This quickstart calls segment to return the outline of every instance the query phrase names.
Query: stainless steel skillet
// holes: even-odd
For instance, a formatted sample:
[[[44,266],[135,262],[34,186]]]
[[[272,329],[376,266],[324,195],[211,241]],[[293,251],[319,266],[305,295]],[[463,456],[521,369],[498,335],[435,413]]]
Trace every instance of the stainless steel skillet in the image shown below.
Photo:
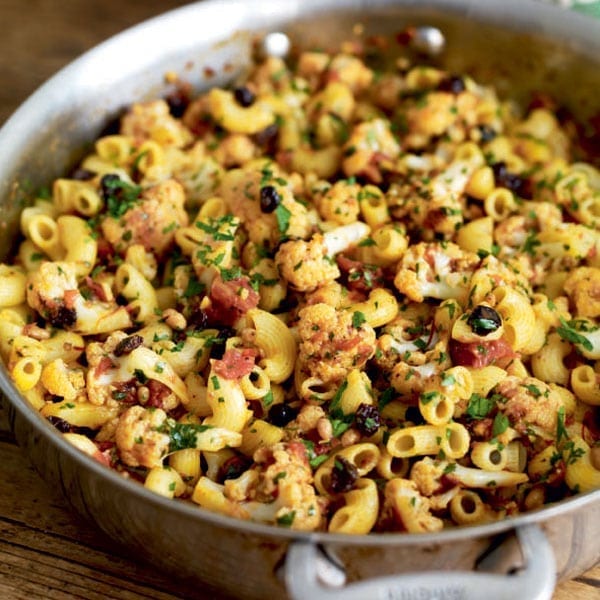
[[[164,73],[173,69],[200,87],[226,81],[245,66],[251,36],[244,32],[283,30],[301,42],[324,44],[350,36],[353,24],[360,20],[368,32],[393,33],[406,25],[434,25],[444,32],[448,44],[440,60],[455,71],[466,71],[505,90],[525,95],[531,88],[553,91],[582,118],[600,109],[597,91],[600,87],[600,25],[583,17],[525,1],[415,1],[266,0],[208,1],[174,11],[113,38],[84,56],[49,81],[20,108],[0,132],[0,217],[6,233],[0,242],[2,252],[7,253],[16,236],[16,216],[30,189],[47,183],[74,163],[110,117],[133,100],[161,95],[165,90]],[[54,485],[60,485],[75,507],[109,534],[155,565],[199,582],[199,598],[205,584],[234,596],[253,598],[279,597],[408,598],[549,598],[555,578],[574,577],[600,560],[600,491],[586,494],[520,517],[488,525],[417,536],[390,534],[351,537],[331,534],[304,534],[233,520],[157,496],[109,471],[74,449],[21,398],[2,369],[0,379],[16,437],[45,478]],[[477,566],[501,570],[519,568],[516,575],[469,574]],[[206,67],[217,74],[207,81]],[[509,535],[516,530],[518,543]]]

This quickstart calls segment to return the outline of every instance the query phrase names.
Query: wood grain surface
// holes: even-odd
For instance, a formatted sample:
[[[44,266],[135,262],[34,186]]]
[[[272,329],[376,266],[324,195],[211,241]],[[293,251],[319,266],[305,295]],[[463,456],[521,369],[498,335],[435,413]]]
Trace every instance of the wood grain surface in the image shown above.
[[[7,425],[4,410],[0,409],[0,481],[3,489],[0,495],[0,598],[4,600],[85,599],[143,599],[172,600],[180,598],[211,598],[209,594],[197,588],[187,588],[150,566],[141,564],[96,529],[73,513],[64,498],[41,479],[16,445]],[[104,39],[144,19],[188,3],[173,0],[18,0],[0,0],[0,124],[4,122],[23,100],[51,75],[78,55]],[[574,580],[560,584],[553,600],[591,600],[600,598],[600,566]]]

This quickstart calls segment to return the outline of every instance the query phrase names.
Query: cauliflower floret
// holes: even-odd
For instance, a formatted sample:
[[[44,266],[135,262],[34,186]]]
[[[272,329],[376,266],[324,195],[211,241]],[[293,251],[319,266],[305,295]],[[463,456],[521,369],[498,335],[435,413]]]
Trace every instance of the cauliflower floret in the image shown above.
[[[53,324],[60,325],[67,327],[73,325],[76,320],[75,311],[71,303],[67,303],[66,298],[78,294],[78,285],[75,264],[63,262],[42,262],[39,269],[28,276],[26,287],[28,305]]]
[[[412,533],[438,531],[443,528],[443,521],[431,514],[431,505],[430,500],[420,494],[414,481],[401,478],[395,478],[387,482],[384,492],[384,504],[382,514],[386,517],[391,518],[397,528]]]
[[[117,250],[122,252],[132,245],[139,244],[143,245],[146,250],[154,253],[158,256],[162,256],[172,244],[176,228],[188,225],[188,216],[184,208],[185,198],[184,190],[180,183],[173,179],[169,179],[161,182],[143,191],[139,202],[130,208],[118,219],[111,216],[105,218],[101,225],[102,231],[108,242]]]
[[[219,194],[233,214],[240,219],[247,231],[249,239],[257,245],[275,247],[283,235],[293,238],[307,238],[312,227],[310,216],[306,207],[294,199],[293,181],[286,179],[285,173],[281,172],[275,163],[263,160],[257,160],[249,163],[242,168],[229,170],[224,174],[219,187]],[[279,204],[265,213],[261,207],[261,190],[266,187],[272,187],[280,200]]]
[[[509,376],[495,386],[494,391],[503,396],[504,399],[499,400],[502,413],[509,419],[513,427],[518,431],[524,433],[528,426],[536,426],[542,429],[547,433],[554,436],[556,432],[558,411],[564,404],[560,394],[546,383],[534,377],[521,378],[513,376]]]
[[[355,95],[365,90],[370,86],[373,79],[373,71],[370,69],[358,58],[349,54],[340,53],[333,58],[329,64],[327,69],[326,76],[326,81],[338,81],[348,85]]]
[[[327,254],[327,249],[322,234],[315,234],[310,241],[298,240],[286,242],[280,246],[274,259],[281,275],[291,287],[302,292],[309,292],[332,282],[340,276],[340,272],[336,263]]]
[[[348,176],[364,175],[377,184],[382,181],[381,168],[392,167],[400,152],[400,147],[391,131],[388,120],[375,118],[369,121],[360,123],[355,126],[344,148],[343,172]]]
[[[356,317],[357,313],[337,310],[331,306],[322,303],[308,306],[299,311],[298,333],[300,337],[299,360],[301,368],[324,382],[337,382],[342,380],[351,369],[361,369],[375,351],[376,338],[374,329],[367,323]]]
[[[432,496],[441,490],[443,486],[441,480],[444,474],[443,468],[439,461],[435,461],[428,456],[414,463],[410,473],[410,480],[414,482],[416,487],[421,494],[428,497]],[[451,480],[451,472],[448,476]]]
[[[426,243],[422,242],[408,248],[400,261],[394,283],[397,289],[411,300],[417,302],[421,302],[427,297],[442,299],[456,298],[460,300],[465,298],[468,292],[472,273],[480,259],[475,253],[464,251],[457,245],[453,243]]]
[[[564,285],[564,290],[570,298],[575,307],[577,316],[582,317],[594,318],[600,316],[600,269],[593,267],[581,267],[574,270],[566,279]]]
[[[404,115],[410,133],[403,140],[404,145],[410,148],[421,148],[427,145],[432,137],[438,137],[453,129],[457,132],[459,126],[466,124],[473,124],[477,114],[474,110],[478,100],[473,93],[466,91],[456,95],[443,91],[432,91],[409,106]]]
[[[321,192],[316,194],[314,200],[322,218],[342,225],[352,223],[357,220],[359,213],[359,204],[358,199],[361,188],[358,184],[350,183],[346,180],[342,180],[337,182],[332,186],[325,189]]]
[[[259,448],[254,455],[254,460],[257,465],[259,476],[256,486],[250,493],[253,501],[243,505],[251,514],[297,530],[315,530],[321,525],[322,515],[321,501],[317,497],[313,483],[313,477],[304,446],[301,442],[283,442],[272,446]]]
[[[167,416],[162,409],[146,409],[140,406],[132,406],[121,415],[116,429],[115,436],[116,445],[121,459],[124,463],[132,467],[144,467],[151,468],[161,466],[163,457],[168,453],[170,438],[168,434],[160,431],[161,426],[165,423]]]
[[[29,274],[26,286],[28,304],[53,326],[59,327],[83,333],[100,333],[106,331],[111,331],[117,327],[127,328],[131,326],[131,318],[125,307],[119,306],[113,301],[102,301],[95,299],[86,300],[79,291],[76,273],[77,269],[76,263],[64,262],[43,262],[38,270]]]
[[[367,224],[357,221],[337,228],[324,234],[315,234],[309,242],[299,240],[287,242],[281,245],[276,255],[275,262],[282,276],[298,291],[309,292],[313,291],[319,287],[331,284],[340,274],[338,266],[331,257],[353,246],[367,235],[371,229]]]
[[[322,286],[311,292],[306,293],[303,300],[306,305],[321,303],[328,304],[337,308],[345,308],[351,305],[353,300],[349,290],[336,281],[332,281]]]
[[[82,369],[67,365],[62,358],[57,358],[46,365],[43,369],[41,375],[40,380],[48,392],[57,396],[61,396],[68,401],[74,400],[80,395],[85,395],[85,377]]]
[[[188,144],[192,139],[191,134],[185,126],[171,115],[166,100],[156,100],[151,102],[141,103],[135,103],[122,118],[120,131],[122,135],[131,136],[139,143],[150,138],[163,145],[182,147]]]

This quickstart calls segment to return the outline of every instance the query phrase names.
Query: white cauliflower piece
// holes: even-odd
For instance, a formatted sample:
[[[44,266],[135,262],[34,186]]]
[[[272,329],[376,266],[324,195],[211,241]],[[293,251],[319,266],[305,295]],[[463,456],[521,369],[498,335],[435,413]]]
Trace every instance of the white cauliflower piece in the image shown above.
[[[400,153],[400,146],[391,131],[389,121],[378,118],[356,124],[344,148],[343,172],[348,176],[361,175],[366,176],[376,184],[382,181],[381,169],[393,166]]]
[[[442,486],[441,478],[444,474],[443,467],[439,461],[435,461],[428,456],[414,463],[410,473],[410,480],[414,482],[419,492],[423,495],[428,497],[432,496],[441,490]],[[451,479],[451,474],[448,475]]]
[[[141,244],[148,252],[152,252],[158,256],[162,256],[172,245],[176,229],[187,225],[189,219],[184,207],[185,195],[182,185],[174,179],[168,179],[148,188],[141,193],[140,200],[133,205],[120,217],[106,216],[101,225],[102,231],[107,240],[117,251],[124,252],[127,248],[136,244]]]
[[[191,133],[181,122],[170,114],[169,107],[165,100],[157,100],[143,103],[134,103],[121,120],[120,134],[133,137],[137,144],[149,139],[151,139],[163,145],[183,147],[193,140]]]
[[[301,442],[283,442],[272,446],[259,448],[254,455],[254,460],[257,466],[259,477],[255,487],[250,490],[250,502],[242,504],[254,519],[269,521],[292,529],[311,531],[320,527],[322,519],[322,501],[317,497],[313,482],[313,477],[304,446]]]
[[[513,376],[508,376],[495,386],[494,391],[504,397],[499,402],[499,408],[505,416],[509,419],[512,426],[521,433],[526,433],[528,426],[537,426],[552,436],[556,434],[558,410],[564,405],[561,395],[546,383],[534,377],[527,377],[523,379]]]
[[[348,311],[339,311],[326,304],[319,303],[305,307],[299,312],[298,333],[300,337],[299,356],[300,367],[311,375],[325,382],[339,382],[353,369],[361,369],[374,353],[376,338],[374,329],[367,323],[356,317],[356,313]]]
[[[575,312],[577,316],[591,318],[600,317],[600,269],[593,267],[579,267],[570,273],[564,283],[564,290],[571,300],[575,307]]]
[[[442,299],[456,298],[460,300],[465,299],[468,292],[472,273],[476,266],[480,261],[479,257],[474,253],[464,251],[457,245],[451,242],[443,243],[428,243],[422,242],[410,247],[405,253],[399,263],[397,273],[394,280],[394,284],[399,291],[404,294],[412,301],[421,302],[427,297]]]
[[[315,234],[310,241],[297,240],[286,242],[280,246],[275,257],[275,263],[281,275],[291,287],[302,292],[308,292],[313,291],[319,287],[331,283],[340,276],[340,271],[335,261],[328,256],[327,249],[322,234]]]
[[[242,168],[229,170],[224,174],[219,187],[219,196],[224,200],[232,214],[239,218],[247,231],[249,239],[257,245],[275,247],[283,235],[293,238],[306,238],[310,233],[312,225],[309,213],[306,207],[295,200],[292,182],[287,179],[285,174],[276,164],[263,160],[257,160],[249,163]],[[262,212],[260,199],[262,187],[272,186],[280,199],[279,205],[271,212]]]
[[[420,494],[414,481],[401,478],[394,478],[387,482],[384,492],[384,504],[382,514],[392,519],[397,528],[412,533],[439,531],[443,528],[443,521],[431,514],[431,505],[430,500]]]
[[[102,301],[95,299],[86,300],[79,291],[77,277],[77,263],[58,262],[43,262],[37,270],[29,274],[26,286],[28,304],[52,325],[84,334],[91,333],[101,333],[113,330],[117,327],[126,328],[132,325],[131,318],[125,307],[117,305],[115,301]]]
[[[170,441],[168,433],[159,431],[168,417],[162,409],[146,409],[140,406],[132,406],[121,415],[116,429],[115,436],[116,445],[121,459],[124,463],[132,467],[145,467],[150,468],[162,466],[162,459],[168,452]]]

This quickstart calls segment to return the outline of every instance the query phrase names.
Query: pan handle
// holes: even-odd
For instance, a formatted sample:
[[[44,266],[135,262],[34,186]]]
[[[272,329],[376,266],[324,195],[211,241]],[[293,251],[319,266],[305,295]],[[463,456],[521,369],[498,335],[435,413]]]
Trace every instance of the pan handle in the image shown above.
[[[410,600],[414,599],[453,600],[510,600],[525,598],[529,600],[549,600],[552,596],[556,580],[555,561],[551,546],[539,526],[531,524],[516,528],[516,532],[525,566],[516,573],[503,575],[481,572],[435,571],[396,575],[360,581],[346,585],[340,585],[345,577],[341,569],[321,553],[316,544],[310,541],[298,540],[290,543],[285,563],[285,580],[289,596],[294,600],[331,600],[343,598],[343,600]],[[488,565],[493,554],[502,552],[502,545],[486,558]],[[501,557],[493,557],[493,562],[500,561]]]

